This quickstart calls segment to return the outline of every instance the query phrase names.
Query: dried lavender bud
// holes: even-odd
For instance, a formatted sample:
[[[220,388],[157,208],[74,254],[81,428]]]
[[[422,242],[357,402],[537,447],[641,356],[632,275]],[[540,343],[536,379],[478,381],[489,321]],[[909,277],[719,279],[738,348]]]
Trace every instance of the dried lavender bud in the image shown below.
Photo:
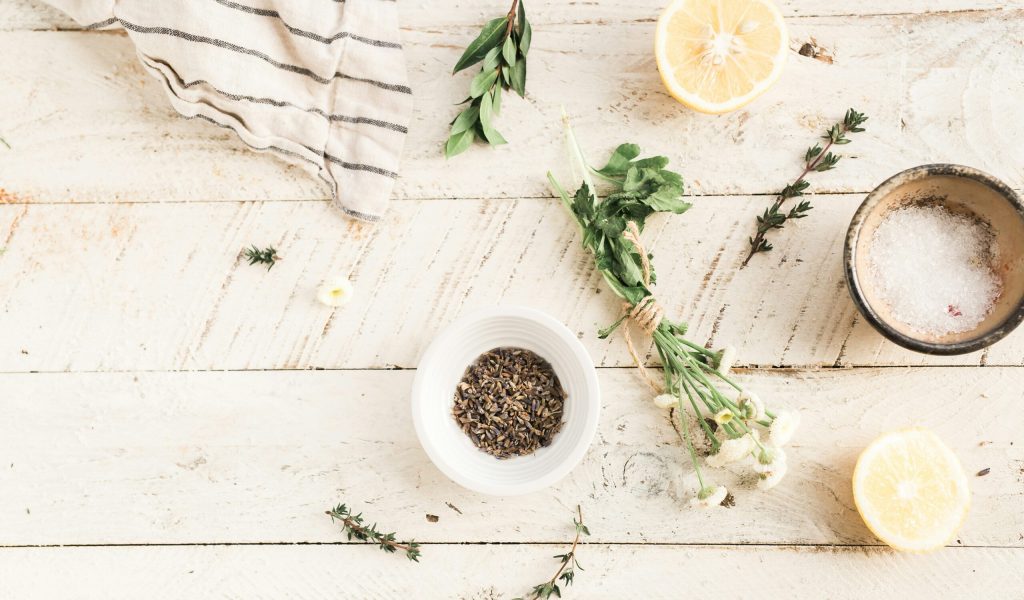
[[[500,459],[530,454],[550,444],[554,436],[561,429],[565,393],[550,364],[533,352],[518,348],[496,348],[482,355],[467,369],[455,391],[452,413],[460,427],[479,449]]]

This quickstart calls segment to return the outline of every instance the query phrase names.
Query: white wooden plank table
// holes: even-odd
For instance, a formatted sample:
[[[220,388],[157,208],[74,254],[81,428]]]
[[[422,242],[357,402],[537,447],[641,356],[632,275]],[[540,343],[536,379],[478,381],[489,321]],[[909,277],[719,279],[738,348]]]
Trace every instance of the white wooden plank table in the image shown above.
[[[402,1],[403,31],[417,105],[396,197],[385,221],[376,227],[348,221],[328,206],[323,189],[299,167],[245,149],[229,132],[175,115],[121,33],[87,32],[34,0],[0,0],[0,133],[12,146],[0,149],[0,526],[0,598],[513,598],[547,576],[570,530],[571,509],[580,502],[593,535],[579,553],[585,569],[570,592],[576,598],[892,598],[977,597],[1024,598],[1024,329],[983,352],[953,358],[915,355],[886,342],[858,317],[841,279],[841,245],[847,222],[866,192],[899,169],[927,162],[963,162],[992,172],[1023,189],[1024,1],[979,0],[826,2],[782,0],[794,50],[782,79],[766,95],[739,112],[714,118],[689,112],[663,93],[651,53],[652,24],[663,1],[534,2],[529,9],[536,30],[527,101],[509,98],[502,119],[509,146],[475,149],[447,164],[440,155],[447,119],[466,81],[445,75],[481,21],[502,7],[470,0]],[[803,411],[786,481],[768,494],[751,490],[739,472],[718,475],[736,492],[737,506],[708,513],[686,508],[694,483],[676,434],[636,376],[620,339],[598,340],[595,334],[618,310],[542,176],[562,161],[558,114],[562,104],[574,115],[583,143],[597,158],[623,140],[671,157],[697,197],[689,214],[654,219],[645,235],[657,256],[659,295],[702,343],[737,345],[745,377],[768,399]],[[524,303],[549,312],[577,332],[600,369],[604,409],[598,436],[580,467],[553,488],[520,498],[492,498],[469,492],[446,480],[421,452],[408,417],[408,394],[418,356],[436,332],[460,314],[497,303]],[[856,455],[878,433],[915,423],[932,427],[955,449],[972,477],[973,511],[952,547],[927,556],[894,554],[869,534],[854,509],[849,481]],[[812,217],[775,234],[777,250],[739,271],[751,220],[796,170],[795,156],[850,105],[872,117],[838,169],[815,178]],[[420,565],[347,542],[322,511],[342,500],[425,545]],[[330,273],[351,271],[358,296],[337,312],[315,303],[314,289]],[[285,258],[270,272],[238,260],[239,249],[251,243],[276,244]],[[832,62],[796,54],[813,37]]]

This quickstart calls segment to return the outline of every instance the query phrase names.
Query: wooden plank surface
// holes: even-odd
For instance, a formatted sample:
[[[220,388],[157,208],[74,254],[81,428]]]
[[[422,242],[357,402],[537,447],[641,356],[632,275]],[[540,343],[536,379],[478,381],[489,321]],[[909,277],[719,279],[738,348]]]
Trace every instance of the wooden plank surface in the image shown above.
[[[348,222],[324,202],[0,205],[0,332],[0,371],[60,371],[213,369],[412,368],[433,336],[451,321],[475,309],[500,303],[525,304],[549,312],[577,333],[599,366],[632,365],[621,336],[599,341],[595,331],[615,320],[619,306],[582,249],[570,218],[554,199],[455,200],[396,202],[386,221],[377,227]],[[700,198],[685,216],[657,216],[644,233],[659,273],[657,292],[672,316],[690,321],[692,339],[710,346],[736,345],[741,365],[794,365],[1021,364],[1024,359],[1024,329],[985,351],[957,357],[933,357],[906,351],[885,340],[856,314],[841,272],[841,241],[859,198],[851,195],[815,196],[812,216],[775,234],[776,250],[739,269],[754,216],[768,200],[762,197]],[[316,286],[335,273],[351,273],[357,293],[351,304],[334,311],[315,302]],[[272,270],[248,265],[238,254],[248,244],[275,244],[283,258]]]
[[[824,2],[817,0],[780,0],[777,4],[785,17],[892,15],[994,11],[1024,7],[1022,0],[863,0],[854,3]],[[571,0],[567,2],[534,1],[528,6],[530,21],[539,24],[574,22],[588,22],[601,25],[626,20],[654,19],[667,4],[665,0]],[[401,1],[401,15],[404,28],[409,29],[430,26],[468,26],[479,25],[500,13],[508,4],[497,1],[447,0],[441,10],[439,1]],[[77,29],[81,27],[66,15],[38,0],[4,0],[0,5],[0,31],[67,29]]]
[[[804,423],[789,452],[790,473],[780,486],[767,493],[754,489],[750,466],[706,472],[706,477],[733,490],[737,506],[704,513],[687,506],[696,484],[688,458],[664,411],[652,407],[650,392],[632,369],[601,369],[603,408],[599,432],[584,461],[565,480],[544,491],[521,497],[497,498],[462,490],[434,468],[418,444],[409,416],[410,371],[216,372],[4,375],[0,420],[0,545],[158,543],[296,543],[337,541],[340,533],[322,512],[337,502],[346,502],[405,535],[426,542],[543,542],[558,538],[574,505],[581,503],[596,542],[778,544],[878,544],[855,512],[849,480],[858,452],[879,433],[917,424],[933,428],[957,453],[969,473],[973,494],[972,512],[953,545],[1024,547],[1024,516],[1019,509],[1024,489],[1024,449],[1019,434],[1020,368],[947,368],[746,372],[739,376],[773,406],[801,410]],[[986,477],[973,476],[984,467],[992,470]],[[427,522],[427,513],[440,516],[438,523]]]
[[[565,551],[562,545],[512,546],[427,546],[420,565],[395,557],[383,557],[374,549],[335,544],[331,546],[251,546],[52,548],[0,549],[0,575],[12,597],[71,597],[82,600],[117,600],[144,597],[157,600],[211,596],[252,599],[311,599],[458,598],[464,600],[505,600],[528,593],[531,585],[553,575],[555,563],[551,555]],[[765,598],[876,599],[983,597],[1020,600],[1024,586],[1024,553],[1005,549],[961,548],[926,556],[900,555],[881,549],[774,547],[603,546],[597,544],[580,547],[579,557],[584,569],[564,597],[597,600],[636,598],[656,600],[686,597],[721,597],[756,600]]]
[[[509,98],[499,124],[512,143],[496,149],[478,148],[450,162],[440,156],[448,122],[470,76],[444,77],[473,31],[470,27],[416,25],[405,33],[411,80],[418,101],[395,198],[548,197],[543,173],[564,163],[558,114],[563,105],[572,115],[596,163],[616,144],[629,140],[673,158],[696,194],[774,193],[794,176],[804,149],[851,105],[870,114],[868,133],[858,136],[841,168],[815,177],[815,191],[866,192],[900,169],[928,162],[960,162],[990,171],[1017,187],[1024,187],[1024,147],[1015,141],[1024,136],[1024,120],[1000,117],[1013,114],[1024,86],[1019,40],[1024,36],[1024,13],[1016,10],[859,17],[811,17],[790,20],[793,54],[779,83],[749,108],[718,117],[697,114],[679,105],[663,91],[652,54],[652,22],[616,19],[600,25],[591,20],[553,24],[536,37],[531,63],[529,101]],[[326,196],[316,178],[271,156],[251,154],[227,130],[175,117],[157,84],[137,63],[129,38],[118,33],[29,31],[0,35],[0,104],[0,130],[14,148],[1,154],[0,182],[6,196],[34,202],[308,199]],[[812,37],[829,53],[832,63],[801,56],[796,51]]]
[[[0,134],[13,146],[0,154],[0,597],[183,598],[201,595],[235,598],[513,598],[550,574],[578,502],[595,536],[580,552],[584,567],[571,598],[675,598],[680,596],[849,598],[1024,597],[1024,464],[1017,415],[1024,381],[1024,334],[1018,332],[986,352],[959,357],[925,357],[897,349],[857,317],[840,271],[841,237],[864,193],[901,168],[927,162],[960,162],[985,169],[1024,189],[1024,121],[1012,118],[1024,93],[1024,0],[866,0],[858,3],[782,0],[793,49],[784,77],[764,98],[734,114],[711,118],[681,108],[662,91],[651,53],[653,22],[664,0],[531,3],[536,32],[527,100],[509,99],[499,126],[513,144],[493,150],[479,148],[447,164],[439,155],[447,121],[469,78],[446,74],[481,22],[502,8],[466,0],[402,2],[403,37],[418,103],[395,204],[377,228],[348,222],[322,201],[327,192],[303,169],[245,149],[229,131],[178,118],[122,33],[87,32],[37,0],[0,0]],[[701,343],[737,345],[741,364],[764,366],[738,374],[771,402],[803,411],[804,424],[790,452],[791,474],[770,493],[755,492],[741,468],[711,474],[736,493],[736,507],[701,513],[686,507],[695,482],[667,414],[652,407],[619,338],[600,342],[593,332],[615,318],[617,307],[542,178],[563,163],[557,114],[564,104],[596,162],[621,140],[670,156],[698,197],[689,215],[654,220],[644,236],[657,256],[660,297]],[[498,303],[524,303],[549,312],[578,333],[600,370],[604,407],[599,434],[582,464],[560,484],[526,497],[498,499],[467,492],[444,478],[423,455],[407,417],[411,370],[421,352],[439,329],[462,314]],[[904,556],[879,547],[854,510],[848,479],[858,453],[876,434],[912,424],[931,426],[955,449],[971,478],[973,511],[951,547],[929,556]],[[737,269],[752,219],[798,168],[797,160],[819,130],[852,104],[872,117],[838,170],[816,177],[813,217],[776,234],[777,250],[746,270]],[[394,529],[425,542],[423,565],[347,544],[322,510],[343,499]],[[324,277],[351,272],[358,295],[352,304],[334,312],[314,302],[314,289]],[[249,243],[276,244],[285,258],[270,272],[243,264],[237,252]],[[796,54],[812,38],[825,51],[818,60]]]

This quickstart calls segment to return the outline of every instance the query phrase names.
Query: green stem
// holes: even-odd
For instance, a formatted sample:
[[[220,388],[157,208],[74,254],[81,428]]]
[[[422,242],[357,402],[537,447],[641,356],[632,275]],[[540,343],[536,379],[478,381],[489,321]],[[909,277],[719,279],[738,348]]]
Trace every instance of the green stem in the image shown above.
[[[692,463],[696,473],[701,489],[701,490],[705,490],[705,485],[699,466],[699,462],[697,458],[695,449],[692,442],[689,430],[688,424],[682,422],[682,429],[686,440]],[[684,391],[690,396],[688,389],[687,390],[684,384]],[[679,400],[680,407],[681,409],[681,397]],[[692,395],[689,399],[693,402]]]

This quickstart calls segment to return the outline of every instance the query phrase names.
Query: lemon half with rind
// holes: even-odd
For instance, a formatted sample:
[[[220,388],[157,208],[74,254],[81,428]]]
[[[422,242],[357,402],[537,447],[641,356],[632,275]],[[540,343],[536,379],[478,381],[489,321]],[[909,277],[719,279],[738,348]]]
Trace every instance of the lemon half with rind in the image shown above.
[[[881,540],[895,549],[910,552],[927,552],[946,545],[958,531],[965,519],[970,505],[970,494],[967,477],[956,455],[931,431],[920,427],[885,434],[870,444],[859,456],[853,475],[853,493],[856,506],[868,528]]]
[[[698,111],[715,114],[725,113],[742,107],[767,90],[779,76],[783,68],[788,50],[788,37],[781,13],[770,0],[675,0],[662,14],[657,24],[656,41],[656,59],[662,79],[669,93],[680,102]]]

